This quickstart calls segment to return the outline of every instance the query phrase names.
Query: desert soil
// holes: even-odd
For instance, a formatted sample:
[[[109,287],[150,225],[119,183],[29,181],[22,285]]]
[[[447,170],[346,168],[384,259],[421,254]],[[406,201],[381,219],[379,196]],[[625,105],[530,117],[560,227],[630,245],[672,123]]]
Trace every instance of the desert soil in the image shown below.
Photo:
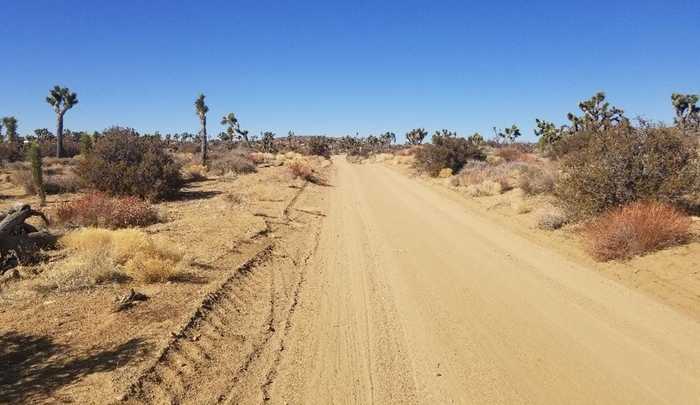
[[[328,186],[309,185],[266,215],[272,226],[246,262],[230,270],[203,299],[194,315],[148,360],[123,372],[117,367],[112,380],[122,382],[108,400],[84,386],[70,398],[78,402],[177,403],[271,404],[500,403],[697,404],[700,396],[700,323],[689,313],[604,275],[584,260],[549,247],[494,220],[456,198],[380,164],[355,165],[335,157]]]

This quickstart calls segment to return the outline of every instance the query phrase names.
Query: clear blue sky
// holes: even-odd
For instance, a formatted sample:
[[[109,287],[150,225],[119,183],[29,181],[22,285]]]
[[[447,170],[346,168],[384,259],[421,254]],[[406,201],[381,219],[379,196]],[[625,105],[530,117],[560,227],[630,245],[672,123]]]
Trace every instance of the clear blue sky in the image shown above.
[[[566,112],[575,110],[577,102],[600,90],[606,91],[610,100],[631,115],[671,121],[670,95],[673,91],[700,93],[700,4],[697,0],[657,1],[410,1],[125,1],[11,0],[3,2],[0,30],[0,114],[17,116],[22,134],[44,126],[54,131],[55,117],[44,99],[51,85],[62,84],[79,93],[80,104],[66,115],[66,127],[75,130],[98,130],[118,123],[145,132],[197,132],[198,122],[192,106],[198,92],[205,92],[210,109],[210,134],[219,133],[218,119],[230,110],[237,113],[243,127],[255,133],[261,130],[318,134],[377,133],[390,130],[401,136],[412,127],[453,129],[466,136],[476,131],[490,137],[492,126],[520,125],[529,139],[536,116],[563,123]]]

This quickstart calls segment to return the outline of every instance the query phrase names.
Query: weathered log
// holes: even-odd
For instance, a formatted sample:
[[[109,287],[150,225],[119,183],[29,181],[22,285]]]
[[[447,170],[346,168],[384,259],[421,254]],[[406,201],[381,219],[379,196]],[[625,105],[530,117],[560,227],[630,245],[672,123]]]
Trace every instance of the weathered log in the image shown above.
[[[55,247],[58,238],[46,231],[39,231],[20,235],[13,235],[0,238],[0,255],[5,256],[9,251],[14,251],[18,253],[29,253],[41,250],[50,249]]]
[[[7,212],[0,222],[0,241],[11,236],[17,236],[26,233],[25,221],[29,218],[36,216],[41,217],[46,224],[48,224],[48,220],[42,212],[33,210],[29,205],[25,204],[23,205],[19,205]]]

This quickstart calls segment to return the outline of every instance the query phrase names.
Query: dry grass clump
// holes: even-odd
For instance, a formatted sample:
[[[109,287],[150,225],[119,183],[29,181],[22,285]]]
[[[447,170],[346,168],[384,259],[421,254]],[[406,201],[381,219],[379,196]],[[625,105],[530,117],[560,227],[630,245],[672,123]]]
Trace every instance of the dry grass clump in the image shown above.
[[[55,212],[55,219],[57,223],[79,226],[90,226],[110,228],[124,228],[138,226],[146,226],[160,221],[156,209],[148,203],[135,197],[110,197],[101,193],[92,193],[71,201],[59,204]]]
[[[120,282],[129,278],[144,283],[162,282],[174,279],[179,274],[183,258],[182,252],[163,240],[155,239],[142,231],[133,229],[110,230],[95,228],[84,228],[70,233],[61,238],[60,245],[72,251],[68,259],[56,268],[46,271],[46,275],[39,285],[40,289],[49,290],[72,290],[115,281]]]
[[[310,163],[303,159],[296,159],[287,163],[287,166],[292,175],[296,178],[301,178],[308,181],[313,181],[314,177],[314,173]]]
[[[636,202],[613,209],[592,220],[585,226],[584,233],[588,251],[596,260],[605,261],[616,259],[624,259],[658,250],[686,242],[690,236],[689,228],[691,221],[689,217],[670,205],[656,202]]]
[[[453,174],[452,169],[450,168],[445,168],[439,171],[438,176],[440,178],[448,178],[452,176]]]
[[[481,190],[473,195],[496,195],[513,188],[511,183],[511,179],[514,174],[514,169],[512,165],[508,164],[493,166],[485,162],[477,161],[469,161],[462,169],[453,181],[453,185],[468,187],[472,186],[472,190],[476,189]]]
[[[550,230],[550,231],[559,229],[563,226],[570,220],[564,211],[558,208],[549,208],[540,210],[537,214],[536,221],[536,226],[540,229],[546,230]]]
[[[207,179],[206,172],[207,174],[207,167],[203,165],[199,164],[190,164],[182,167],[182,172],[184,180],[189,181],[201,181]]]
[[[275,155],[271,153],[265,152],[253,152],[248,155],[248,157],[254,164],[258,164],[267,163],[272,161],[275,160]]]

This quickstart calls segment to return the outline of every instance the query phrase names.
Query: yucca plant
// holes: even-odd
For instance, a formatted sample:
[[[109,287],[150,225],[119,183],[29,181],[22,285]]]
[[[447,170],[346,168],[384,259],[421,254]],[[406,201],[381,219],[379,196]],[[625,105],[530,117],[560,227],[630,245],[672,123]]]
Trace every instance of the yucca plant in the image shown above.
[[[31,166],[32,178],[40,200],[41,206],[45,205],[46,200],[43,179],[43,167],[40,146],[34,141],[30,146],[27,153],[27,157],[30,162]]]
[[[77,94],[64,87],[56,86],[50,90],[49,96],[45,99],[49,103],[57,114],[57,129],[56,133],[57,141],[57,149],[56,154],[59,159],[64,156],[63,142],[63,119],[66,112],[77,104],[78,102]]]
[[[201,164],[206,166],[207,158],[207,138],[206,119],[206,115],[209,111],[209,107],[205,103],[205,95],[200,94],[196,100],[194,104],[196,113],[200,120],[201,128],[200,132],[201,142]]]

